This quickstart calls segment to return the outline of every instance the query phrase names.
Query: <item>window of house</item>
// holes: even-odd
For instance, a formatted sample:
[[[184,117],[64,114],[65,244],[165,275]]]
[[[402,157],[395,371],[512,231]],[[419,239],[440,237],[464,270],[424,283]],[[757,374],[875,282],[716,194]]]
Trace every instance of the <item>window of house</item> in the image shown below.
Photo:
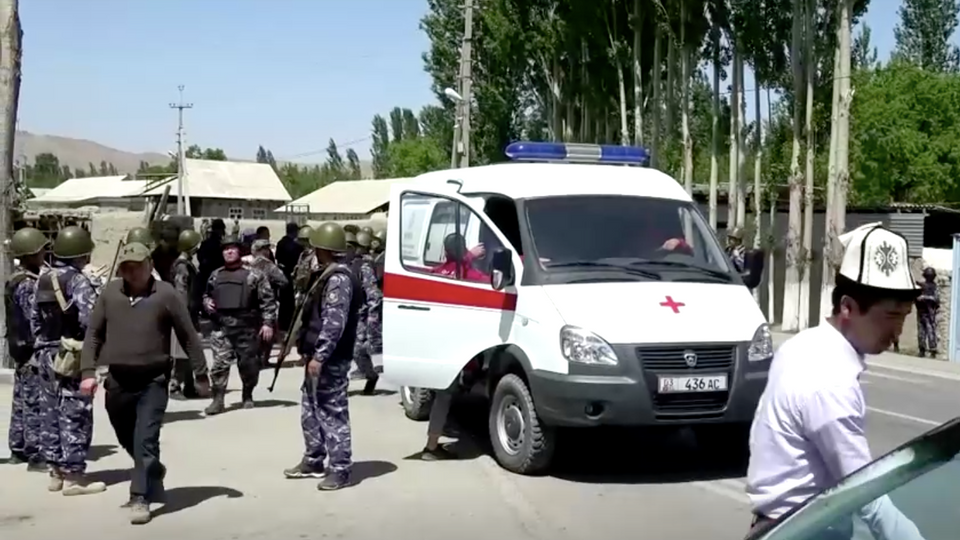
[[[244,209],[241,207],[230,207],[228,210],[228,218],[232,220],[237,219],[242,219],[244,216]]]
[[[267,215],[266,209],[260,208],[253,208],[252,213],[253,219],[261,220],[265,220]]]

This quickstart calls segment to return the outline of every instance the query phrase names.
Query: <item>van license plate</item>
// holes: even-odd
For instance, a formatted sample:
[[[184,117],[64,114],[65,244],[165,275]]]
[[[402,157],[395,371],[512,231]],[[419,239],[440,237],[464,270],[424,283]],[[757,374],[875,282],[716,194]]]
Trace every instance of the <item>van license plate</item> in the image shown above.
[[[728,388],[728,382],[727,375],[722,374],[720,375],[689,376],[675,377],[658,377],[658,393],[680,393],[713,392],[726,391]]]

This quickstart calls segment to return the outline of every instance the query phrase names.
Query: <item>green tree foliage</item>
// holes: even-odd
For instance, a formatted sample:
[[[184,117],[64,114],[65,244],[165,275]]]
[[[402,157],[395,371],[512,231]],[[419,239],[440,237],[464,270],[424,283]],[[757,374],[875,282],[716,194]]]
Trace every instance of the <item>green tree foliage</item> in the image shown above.
[[[442,169],[449,166],[449,152],[439,146],[435,140],[429,138],[421,137],[403,140],[390,145],[389,152],[389,160],[391,168],[391,177],[398,178],[411,177],[425,172]]]
[[[960,67],[960,49],[949,41],[957,28],[960,5],[956,0],[903,0],[899,11],[900,21],[894,30],[896,45],[895,53],[898,57],[911,62],[927,70],[956,72]]]
[[[373,156],[375,178],[394,178],[415,176],[425,172],[442,169],[449,166],[453,127],[452,120],[444,109],[434,106],[427,106],[417,115],[410,109],[395,107],[390,113],[390,133],[387,129],[387,123],[383,116],[375,115],[372,122],[372,139],[371,152]]]
[[[203,149],[197,145],[190,145],[185,151],[185,157],[191,159],[198,159],[218,161],[227,161],[228,159],[224,151],[219,148],[207,148]]]
[[[67,165],[61,165],[57,156],[51,153],[39,153],[34,158],[33,163],[18,163],[16,167],[22,167],[24,180],[28,187],[47,188],[55,187],[67,179],[94,176],[116,176],[120,174],[112,163],[102,162],[99,168],[90,163],[87,170],[80,168],[73,169]]]
[[[360,160],[354,149],[351,148],[346,151],[347,165],[347,179],[352,180],[360,180],[362,177],[362,173]]]
[[[372,121],[372,135],[371,150],[373,174],[374,178],[387,178],[389,173],[388,155],[387,155],[390,142],[390,136],[386,120],[382,115],[375,115]]]
[[[271,151],[266,149],[261,144],[258,148],[256,156],[256,163],[268,164],[276,171],[278,171],[277,163]]]

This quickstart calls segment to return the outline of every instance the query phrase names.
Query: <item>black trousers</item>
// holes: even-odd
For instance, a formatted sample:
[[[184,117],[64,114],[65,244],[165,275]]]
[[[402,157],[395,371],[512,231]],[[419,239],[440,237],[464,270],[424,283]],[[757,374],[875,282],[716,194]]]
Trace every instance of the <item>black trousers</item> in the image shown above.
[[[106,410],[120,445],[135,460],[130,489],[131,496],[142,496],[153,502],[160,502],[164,494],[163,480],[166,470],[160,460],[160,432],[168,401],[168,388],[171,365],[136,368],[112,366],[104,385]]]

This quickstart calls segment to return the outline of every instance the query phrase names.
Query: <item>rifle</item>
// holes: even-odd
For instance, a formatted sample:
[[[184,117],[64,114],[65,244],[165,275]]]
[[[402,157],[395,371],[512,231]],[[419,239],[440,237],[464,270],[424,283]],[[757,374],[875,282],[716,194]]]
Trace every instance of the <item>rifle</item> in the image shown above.
[[[308,302],[317,292],[317,287],[329,277],[339,264],[331,262],[323,271],[296,305],[290,325],[282,343],[274,368],[274,373],[272,382],[268,389],[272,393],[286,358],[296,341],[301,326],[302,312],[304,307]]]

